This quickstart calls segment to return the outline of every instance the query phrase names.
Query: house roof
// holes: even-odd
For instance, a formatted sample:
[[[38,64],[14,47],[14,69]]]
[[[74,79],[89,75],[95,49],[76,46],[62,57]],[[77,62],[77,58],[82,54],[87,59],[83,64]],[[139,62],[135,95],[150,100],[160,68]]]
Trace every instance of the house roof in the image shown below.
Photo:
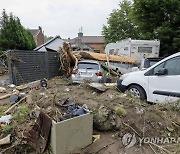
[[[45,43],[39,46],[34,49],[36,51],[43,47],[45,47],[51,43],[52,42],[56,40],[56,39],[60,39],[61,40],[60,36],[55,36],[55,37],[51,39]],[[53,49],[52,48],[52,50],[53,50]]]
[[[81,37],[80,37],[82,41],[82,43],[104,43],[104,37],[102,36],[83,36]]]
[[[81,43],[88,44],[94,43],[94,44],[98,43],[96,44],[102,43],[103,45],[104,41],[104,37],[102,36],[84,36],[80,37],[77,37],[73,39],[65,39],[65,41],[67,41],[71,43],[72,44],[76,43],[77,40],[81,40]]]
[[[39,29],[29,29],[29,30],[33,36],[34,37],[38,35],[40,31]]]

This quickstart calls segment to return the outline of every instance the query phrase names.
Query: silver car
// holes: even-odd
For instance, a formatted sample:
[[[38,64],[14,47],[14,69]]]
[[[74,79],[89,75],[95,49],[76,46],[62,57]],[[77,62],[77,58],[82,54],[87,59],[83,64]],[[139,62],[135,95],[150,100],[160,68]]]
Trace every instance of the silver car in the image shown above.
[[[71,79],[72,77],[72,82],[75,83],[83,83],[85,81],[95,82],[99,82],[102,79],[103,75],[103,70],[100,63],[98,61],[92,60],[83,60],[78,62],[78,66],[77,70],[73,70],[72,72]]]

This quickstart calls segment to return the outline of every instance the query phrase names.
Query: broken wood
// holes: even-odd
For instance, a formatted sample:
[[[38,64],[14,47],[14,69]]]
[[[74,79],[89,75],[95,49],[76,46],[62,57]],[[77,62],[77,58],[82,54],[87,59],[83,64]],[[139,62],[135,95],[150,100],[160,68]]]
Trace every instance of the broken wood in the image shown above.
[[[5,99],[11,96],[13,94],[5,94],[7,95],[0,96],[0,100]]]
[[[117,62],[126,63],[135,64],[136,62],[137,61],[133,58],[130,58],[126,56],[110,55],[108,55],[108,58],[106,54],[97,53],[86,51],[76,51],[78,52],[73,52],[73,54],[77,57],[81,57],[85,59],[89,59],[101,61],[113,62]],[[79,55],[81,56],[78,56]]]
[[[89,86],[101,92],[105,92],[107,89],[103,84],[99,83],[90,83]]]
[[[28,104],[32,104],[33,103],[32,96],[30,95],[28,95],[26,99],[26,101]]]
[[[71,73],[71,68],[70,64],[73,63],[74,63],[74,68],[76,71],[78,63],[78,59],[76,57],[72,52],[71,48],[70,43],[66,42],[63,43],[63,48],[60,48],[59,52],[58,50],[59,54],[60,66],[60,70],[62,70],[68,75],[72,74]]]
[[[12,109],[24,100],[27,98],[25,97],[23,97],[23,98],[18,101],[18,102],[13,105],[7,110],[4,112],[5,114],[9,113]]]
[[[21,86],[17,86],[16,89],[20,91],[28,88],[28,86],[26,85],[19,85]]]
[[[8,135],[0,140],[0,145],[3,145],[11,143],[10,137],[11,139],[11,134]]]
[[[109,67],[104,64],[101,64],[101,65],[103,68],[104,69],[108,71],[111,75],[118,76],[119,74],[118,73],[114,71]]]
[[[2,87],[0,87],[0,93],[2,93],[6,92],[6,88]]]

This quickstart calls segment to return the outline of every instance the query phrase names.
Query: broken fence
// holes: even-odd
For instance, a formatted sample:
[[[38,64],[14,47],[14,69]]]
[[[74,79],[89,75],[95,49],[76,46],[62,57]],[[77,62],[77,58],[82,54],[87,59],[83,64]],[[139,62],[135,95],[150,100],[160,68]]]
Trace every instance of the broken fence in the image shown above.
[[[60,64],[58,60],[58,56],[57,52],[48,51],[48,52],[27,51],[24,50],[12,50],[8,51],[8,67],[9,71],[10,83],[13,84],[18,85],[42,79],[45,78],[49,79],[54,77],[60,75],[60,71],[59,70]]]

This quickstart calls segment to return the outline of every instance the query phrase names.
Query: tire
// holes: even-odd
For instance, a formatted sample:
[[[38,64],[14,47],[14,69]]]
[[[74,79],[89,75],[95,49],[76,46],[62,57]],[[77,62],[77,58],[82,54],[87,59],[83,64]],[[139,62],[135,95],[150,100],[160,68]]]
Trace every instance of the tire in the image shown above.
[[[128,90],[134,97],[139,99],[142,100],[146,100],[146,94],[144,90],[144,89],[137,85],[132,85],[130,86],[129,86]]]

